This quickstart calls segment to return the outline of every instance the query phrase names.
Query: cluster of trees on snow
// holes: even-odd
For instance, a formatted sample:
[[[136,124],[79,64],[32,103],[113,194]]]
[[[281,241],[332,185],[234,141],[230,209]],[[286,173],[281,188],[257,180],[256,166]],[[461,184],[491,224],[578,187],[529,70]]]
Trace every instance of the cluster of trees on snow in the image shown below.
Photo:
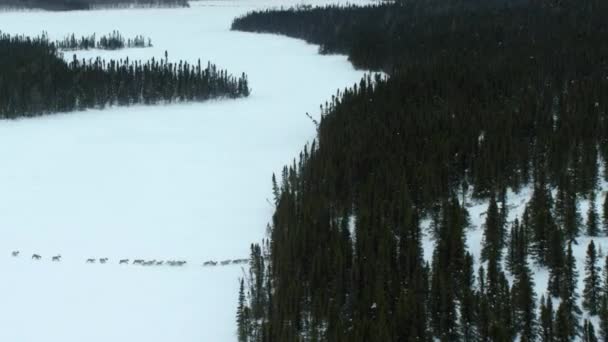
[[[599,250],[589,244],[586,269],[577,270],[571,248],[585,236],[603,238],[608,230],[608,202],[597,184],[608,179],[608,168],[599,167],[608,160],[608,20],[608,4],[604,1],[499,1],[404,1],[366,7],[299,8],[254,12],[235,20],[232,29],[284,34],[320,44],[322,53],[347,53],[355,66],[385,71],[390,77],[367,76],[354,86],[340,91],[322,107],[317,139],[283,170],[282,177],[273,177],[276,209],[268,229],[270,240],[252,247],[251,274],[243,281],[237,318],[240,341],[499,341],[563,341],[608,339],[608,271],[599,271]],[[466,246],[466,233],[471,229],[465,198],[489,200],[481,260],[474,260]],[[512,222],[507,220],[506,192],[525,187],[534,189],[524,214]],[[578,203],[583,199],[596,203],[603,200],[603,212],[590,211],[583,222]],[[422,240],[427,233],[434,237],[434,252],[427,263],[423,257]],[[531,266],[546,269],[550,275],[548,283],[535,286]],[[420,221],[431,218],[429,231],[421,231]],[[580,276],[586,280],[583,289],[577,286]]]
[[[17,9],[29,9],[31,8],[57,11],[74,10],[80,10],[121,7],[189,7],[188,0],[0,0],[0,8]]]
[[[93,60],[78,60],[75,56],[69,64],[60,56],[55,46],[49,42],[46,36],[32,38],[23,36],[12,36],[0,33],[0,118],[13,118],[110,106],[117,105],[149,104],[207,100],[213,98],[224,97],[233,98],[249,96],[248,80],[246,74],[236,77],[210,63],[203,65],[200,60],[195,65],[184,61],[170,62],[166,51],[164,58],[142,61],[97,59]]]
[[[150,38],[146,38],[142,35],[138,35],[133,38],[125,39],[119,31],[114,31],[111,33],[97,38],[95,34],[78,38],[73,34],[67,36],[62,40],[58,40],[54,43],[56,48],[62,50],[86,50],[91,49],[116,50],[126,48],[139,48],[152,47],[152,43]]]

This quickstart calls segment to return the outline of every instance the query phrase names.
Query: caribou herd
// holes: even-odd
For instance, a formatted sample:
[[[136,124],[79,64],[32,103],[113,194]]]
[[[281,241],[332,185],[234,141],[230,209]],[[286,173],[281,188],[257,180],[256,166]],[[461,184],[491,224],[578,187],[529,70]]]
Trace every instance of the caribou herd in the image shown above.
[[[165,266],[163,265],[178,267],[186,265],[188,261],[182,260],[158,260],[154,259],[150,260],[140,259],[135,259],[131,261],[130,259],[118,259],[118,265],[125,265],[156,266]],[[203,267],[223,266],[232,265],[240,265],[249,263],[249,259],[227,259],[221,261],[209,260],[202,263]],[[110,259],[106,257],[101,258],[87,258],[85,261],[86,264],[96,264],[94,263],[104,264],[109,263]],[[50,256],[51,262],[61,262],[63,256],[59,255]],[[32,254],[31,259],[37,261],[41,260],[42,256],[38,254]],[[16,258],[20,256],[20,251],[16,250],[17,251],[12,251],[11,255]]]

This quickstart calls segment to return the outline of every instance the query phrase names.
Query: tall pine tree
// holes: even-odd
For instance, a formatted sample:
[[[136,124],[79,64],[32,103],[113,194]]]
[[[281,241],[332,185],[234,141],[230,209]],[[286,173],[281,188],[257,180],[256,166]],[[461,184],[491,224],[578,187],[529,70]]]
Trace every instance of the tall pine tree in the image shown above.
[[[583,307],[593,316],[598,314],[601,294],[601,282],[600,269],[597,263],[597,255],[593,239],[589,244],[587,250],[587,254],[585,264],[585,272],[583,296]]]
[[[596,196],[594,192],[590,196],[589,207],[587,215],[587,235],[594,237],[599,235],[599,217],[596,206]]]

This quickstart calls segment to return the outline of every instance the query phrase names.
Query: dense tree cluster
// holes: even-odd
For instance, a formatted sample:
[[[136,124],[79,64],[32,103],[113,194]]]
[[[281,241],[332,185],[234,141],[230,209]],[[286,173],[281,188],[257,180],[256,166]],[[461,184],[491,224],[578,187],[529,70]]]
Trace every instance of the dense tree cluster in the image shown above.
[[[202,65],[200,61],[193,65],[185,61],[170,62],[166,52],[164,58],[145,61],[117,60],[78,60],[75,56],[71,62],[67,63],[59,56],[56,49],[45,36],[34,38],[19,36],[11,36],[0,33],[0,118],[13,118],[117,105],[148,104],[206,100],[212,98],[222,97],[235,98],[249,95],[248,81],[245,73],[237,78],[209,63]]]
[[[188,0],[0,0],[0,8],[19,9],[32,8],[57,11],[76,10],[82,10],[103,8],[124,7],[188,7]]]
[[[111,33],[97,38],[95,34],[78,38],[73,34],[67,36],[62,40],[58,40],[54,43],[56,48],[60,50],[84,50],[93,49],[114,50],[126,48],[139,48],[152,47],[152,43],[150,38],[146,38],[141,35],[126,39],[118,31],[114,31]]]
[[[254,12],[235,20],[233,29],[286,34],[321,45],[321,52],[345,52],[356,66],[386,71],[387,77],[368,75],[357,84],[338,93],[322,107],[317,139],[283,170],[282,177],[273,177],[276,209],[269,230],[269,240],[253,258],[259,266],[251,277],[262,287],[244,292],[238,315],[240,341],[570,341],[578,337],[589,341],[608,337],[608,270],[599,278],[598,251],[589,243],[585,269],[577,270],[573,248],[585,236],[606,236],[606,210],[584,214],[592,218],[584,221],[577,205],[583,198],[595,204],[600,177],[608,180],[607,168],[598,167],[608,159],[608,3],[601,1],[525,1],[429,0],[363,7],[301,8]],[[469,225],[467,198],[489,199],[480,266],[467,251],[465,238]],[[507,220],[506,189],[533,189],[523,214],[512,223]],[[530,263],[550,270],[546,293],[536,294]],[[431,234],[436,246],[428,264],[423,257],[422,240],[424,234]],[[421,231],[421,218],[430,218],[429,232]],[[585,287],[578,287],[579,272],[583,273]],[[599,320],[585,320],[587,314]]]

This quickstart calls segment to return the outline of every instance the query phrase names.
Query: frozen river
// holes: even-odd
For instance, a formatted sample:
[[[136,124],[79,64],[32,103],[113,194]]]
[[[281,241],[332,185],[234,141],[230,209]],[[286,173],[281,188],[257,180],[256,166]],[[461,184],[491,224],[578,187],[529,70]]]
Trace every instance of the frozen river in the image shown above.
[[[166,49],[170,60],[211,61],[235,74],[247,72],[252,90],[251,98],[165,106],[120,108],[55,115],[14,121],[0,121],[0,309],[0,341],[89,342],[154,341],[178,342],[235,341],[235,312],[239,277],[244,274],[241,266],[202,268],[202,261],[247,258],[250,244],[261,240],[272,214],[270,176],[297,155],[305,143],[314,137],[315,127],[305,112],[318,117],[320,105],[338,90],[359,81],[363,73],[355,71],[344,56],[318,56],[316,46],[280,36],[230,32],[232,19],[252,9],[273,5],[273,1],[204,1],[183,9],[144,9],[54,13],[46,12],[0,12],[0,30],[7,33],[37,35],[46,30],[52,40],[71,34],[99,36],[118,29],[126,38],[141,34],[152,39],[154,48],[80,52],[78,58],[163,58]],[[120,258],[188,260],[185,267],[117,265]],[[108,264],[84,264],[87,258],[109,257]],[[62,254],[61,263],[51,263],[51,255]],[[40,261],[30,260],[33,253],[43,255]],[[13,249],[22,251],[18,258],[11,257]]]

